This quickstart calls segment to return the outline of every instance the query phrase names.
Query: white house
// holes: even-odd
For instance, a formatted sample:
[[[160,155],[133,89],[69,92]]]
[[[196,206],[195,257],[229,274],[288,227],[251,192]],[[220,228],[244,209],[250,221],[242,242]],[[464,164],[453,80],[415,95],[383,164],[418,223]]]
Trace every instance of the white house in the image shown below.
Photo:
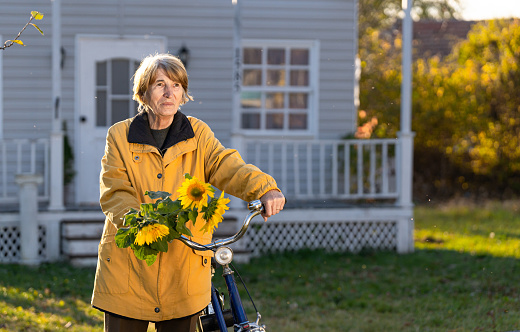
[[[136,105],[131,99],[131,78],[141,58],[154,52],[169,52],[186,58],[191,92],[195,100],[182,107],[182,111],[206,121],[225,146],[237,148],[246,160],[274,175],[288,198],[288,208],[267,224],[252,230],[246,249],[257,252],[319,246],[334,250],[359,250],[366,247],[384,248],[405,252],[413,251],[413,219],[410,190],[411,159],[403,139],[373,140],[340,140],[347,134],[355,132],[357,125],[356,100],[357,0],[198,0],[192,1],[154,0],[28,0],[21,2],[1,0],[0,31],[2,40],[13,39],[34,10],[44,13],[44,20],[36,22],[46,36],[29,27],[21,37],[26,47],[16,45],[0,52],[0,212],[0,262],[20,262],[30,264],[70,257],[90,257],[97,248],[97,230],[103,217],[98,204],[98,179],[106,132],[111,123],[136,114]],[[72,148],[75,162],[69,167],[63,167],[64,135]],[[228,215],[240,219],[244,213],[242,204],[236,201]],[[74,181],[64,186],[63,171],[75,172]]]

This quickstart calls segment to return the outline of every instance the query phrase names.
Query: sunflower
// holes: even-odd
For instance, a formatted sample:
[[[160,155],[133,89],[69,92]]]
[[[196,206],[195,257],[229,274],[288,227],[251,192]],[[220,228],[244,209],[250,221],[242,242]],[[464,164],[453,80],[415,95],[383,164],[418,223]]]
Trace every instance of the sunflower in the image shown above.
[[[205,183],[194,177],[190,178],[186,178],[179,189],[177,191],[180,195],[178,199],[180,200],[183,208],[188,209],[193,205],[194,208],[198,208],[199,211],[207,205],[208,196],[213,197],[214,195],[214,191],[210,184]]]
[[[218,225],[223,219],[222,215],[214,214],[210,217],[210,219],[206,221],[206,223],[201,229],[204,233],[209,232],[209,233],[213,233],[214,229],[218,228]]]
[[[169,234],[169,228],[165,225],[156,223],[154,224],[150,224],[142,228],[137,234],[134,243],[141,246],[145,244],[150,244],[165,236]]]
[[[226,205],[230,202],[230,199],[224,197],[224,192],[222,192],[219,198],[216,200],[215,205],[215,213],[220,215],[221,217],[225,212],[225,211],[229,209],[230,208]]]
[[[224,192],[222,192],[219,198],[211,201],[209,206],[204,214],[204,218],[206,221],[206,223],[201,230],[205,232],[209,232],[212,233],[215,228],[218,228],[218,225],[223,219],[222,215],[230,208],[226,205],[231,201],[229,199],[224,197]]]

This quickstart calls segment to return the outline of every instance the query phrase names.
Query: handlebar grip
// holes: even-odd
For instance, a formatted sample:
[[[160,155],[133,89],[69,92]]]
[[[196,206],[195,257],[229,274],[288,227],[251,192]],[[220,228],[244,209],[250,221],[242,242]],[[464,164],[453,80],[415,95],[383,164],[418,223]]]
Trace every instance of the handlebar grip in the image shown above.
[[[257,210],[258,211],[264,212],[265,208],[260,200],[255,200],[248,203],[248,209],[251,211]],[[287,202],[287,198],[283,197],[285,198],[285,205]]]
[[[261,201],[259,200],[255,200],[248,203],[248,209],[251,211],[262,211],[263,213],[264,207]]]

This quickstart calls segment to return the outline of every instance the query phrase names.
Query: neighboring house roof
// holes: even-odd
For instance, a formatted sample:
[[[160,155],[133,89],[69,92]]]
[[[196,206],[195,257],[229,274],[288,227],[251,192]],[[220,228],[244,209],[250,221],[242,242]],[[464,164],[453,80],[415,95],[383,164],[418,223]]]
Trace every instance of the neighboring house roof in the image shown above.
[[[433,21],[422,21],[414,22],[413,28],[414,54],[415,57],[425,58],[437,55],[443,57],[451,53],[453,46],[458,42],[465,39],[472,26],[478,22],[476,21],[463,21],[452,20],[443,22]]]

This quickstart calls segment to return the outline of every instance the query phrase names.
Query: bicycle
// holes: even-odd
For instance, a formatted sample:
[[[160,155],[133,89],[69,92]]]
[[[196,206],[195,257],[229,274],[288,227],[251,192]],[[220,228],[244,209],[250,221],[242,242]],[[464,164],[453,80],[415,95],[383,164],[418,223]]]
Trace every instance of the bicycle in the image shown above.
[[[266,332],[266,325],[260,325],[261,316],[253,302],[251,296],[249,296],[256,310],[257,318],[255,322],[250,322],[247,317],[239,294],[234,275],[236,273],[230,267],[233,257],[233,252],[229,245],[239,240],[246,232],[252,219],[263,212],[263,207],[261,201],[255,200],[248,204],[249,213],[245,218],[241,228],[235,235],[229,238],[218,240],[206,245],[199,244],[183,236],[177,239],[192,249],[201,251],[210,250],[215,252],[214,262],[215,262],[223,267],[223,277],[225,281],[229,297],[230,309],[224,309],[224,299],[212,283],[211,292],[211,301],[204,311],[203,315],[199,317],[199,322],[198,331],[205,332],[216,331],[227,332],[229,327],[234,327],[234,332]],[[213,266],[213,276],[215,269]]]

